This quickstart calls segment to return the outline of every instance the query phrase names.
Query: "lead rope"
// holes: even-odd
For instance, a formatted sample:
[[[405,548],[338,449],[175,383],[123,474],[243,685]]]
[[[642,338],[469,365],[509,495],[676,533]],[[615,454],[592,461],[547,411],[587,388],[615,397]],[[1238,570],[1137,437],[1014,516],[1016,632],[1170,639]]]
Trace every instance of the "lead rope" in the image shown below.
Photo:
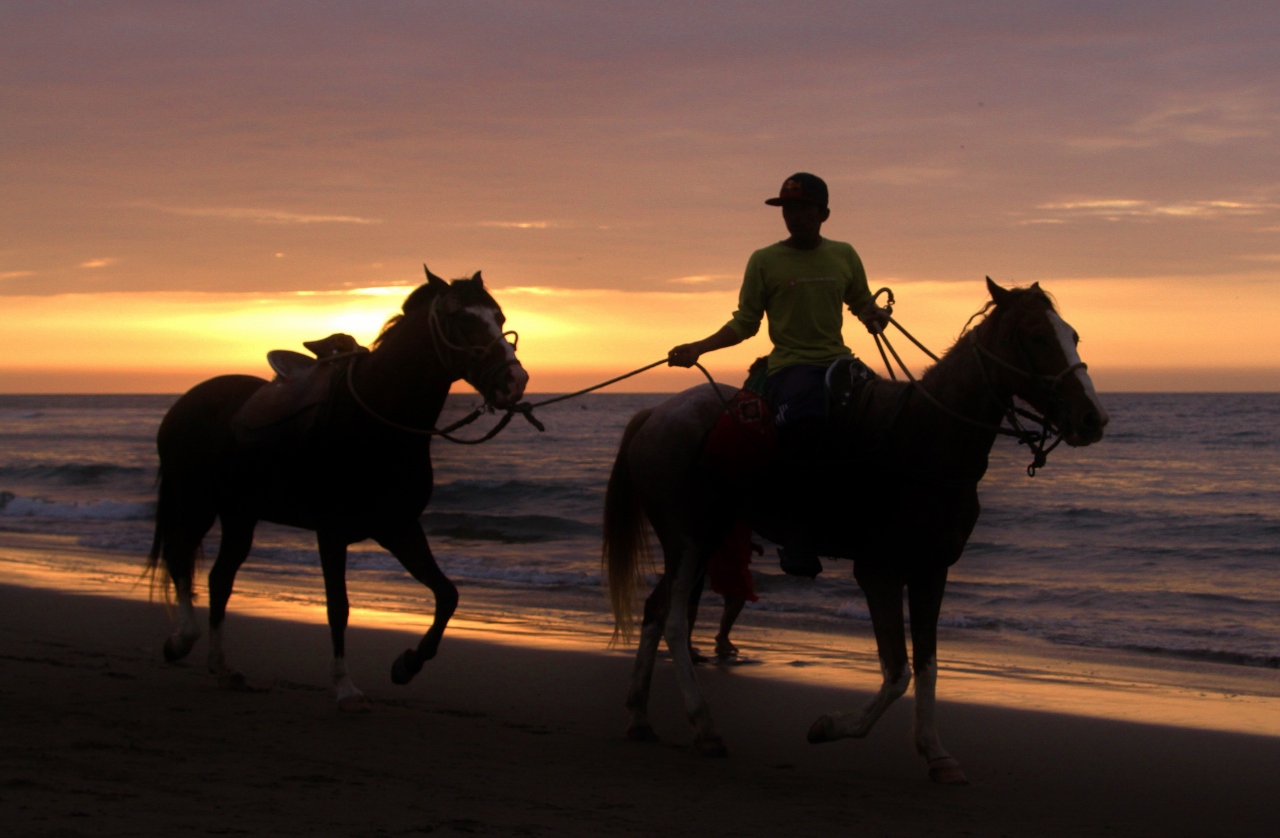
[[[438,436],[454,444],[474,445],[489,441],[504,429],[517,414],[521,415],[540,432],[545,431],[545,425],[531,413],[534,409],[578,397],[640,374],[669,362],[665,358],[601,383],[574,392],[533,403],[522,402],[507,410],[495,426],[483,436],[475,439],[464,439],[451,436],[452,432],[473,422],[486,413],[493,413],[496,409],[488,403],[476,408],[459,420],[442,429],[435,428],[425,429],[404,425],[388,419],[379,414],[360,397],[354,386],[353,371],[358,361],[358,356],[368,354],[368,349],[362,349],[325,359],[330,362],[350,357],[352,361],[347,365],[346,380],[348,390],[358,405],[368,414],[383,424],[402,432],[425,436]],[[702,364],[695,362],[694,366],[706,377],[723,406],[727,409],[729,404],[716,381]]]

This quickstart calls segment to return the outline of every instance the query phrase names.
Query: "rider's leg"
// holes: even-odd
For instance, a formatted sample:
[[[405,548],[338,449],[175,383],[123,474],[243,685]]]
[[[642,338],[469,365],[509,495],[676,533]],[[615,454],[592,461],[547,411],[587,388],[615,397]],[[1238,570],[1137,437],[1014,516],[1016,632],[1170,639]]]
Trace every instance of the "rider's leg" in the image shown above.
[[[818,522],[818,511],[826,495],[823,462],[826,418],[825,366],[801,364],[782,369],[766,381],[766,396],[772,407],[779,445],[779,478],[783,491],[778,494],[785,499],[786,542],[778,552],[782,569],[789,574],[812,578],[822,571],[813,532]]]

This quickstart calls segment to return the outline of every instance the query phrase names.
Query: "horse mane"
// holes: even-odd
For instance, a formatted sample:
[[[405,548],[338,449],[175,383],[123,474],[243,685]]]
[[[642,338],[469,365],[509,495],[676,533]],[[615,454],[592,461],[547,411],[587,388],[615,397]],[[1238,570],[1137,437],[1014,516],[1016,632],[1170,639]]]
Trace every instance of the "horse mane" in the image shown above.
[[[458,278],[444,286],[441,282],[428,282],[421,285],[408,295],[401,307],[401,312],[393,315],[385,322],[378,335],[371,345],[371,349],[376,349],[385,341],[408,316],[420,310],[426,309],[432,301],[442,293],[455,293],[463,304],[486,303],[493,304],[493,300],[484,289],[481,281],[474,278]]]
[[[994,299],[987,300],[981,308],[968,318],[958,337],[934,365],[925,370],[920,381],[925,382],[927,378],[935,378],[936,371],[947,366],[948,360],[958,357],[961,349],[970,346],[979,334],[995,327],[997,315],[1020,306],[1031,300],[1038,300],[1046,304],[1050,311],[1056,311],[1056,304],[1053,298],[1037,284],[1025,287],[1013,287],[1006,289],[1009,296],[1004,305],[998,306]]]

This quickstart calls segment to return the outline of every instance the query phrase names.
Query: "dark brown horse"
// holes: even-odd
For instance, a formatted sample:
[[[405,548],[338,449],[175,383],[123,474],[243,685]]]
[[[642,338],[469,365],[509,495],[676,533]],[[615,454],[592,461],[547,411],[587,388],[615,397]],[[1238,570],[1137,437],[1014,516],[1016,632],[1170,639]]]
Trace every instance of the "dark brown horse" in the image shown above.
[[[248,556],[258,520],[316,531],[323,573],[334,654],[333,677],[340,708],[359,709],[366,701],[348,676],[344,660],[344,633],[348,618],[345,572],[348,544],[371,538],[394,555],[415,578],[431,589],[435,599],[435,619],[416,649],[404,651],[392,667],[392,681],[404,685],[433,657],[458,600],[457,590],[436,565],[419,520],[432,492],[431,436],[406,429],[433,429],[453,381],[466,379],[495,407],[514,407],[529,380],[503,333],[503,312],[485,289],[480,275],[450,283],[428,273],[428,282],[412,292],[369,351],[326,362],[328,398],[319,404],[305,431],[253,443],[237,437],[235,416],[266,380],[249,376],[221,376],[197,385],[178,400],[163,419],[158,436],[161,474],[155,536],[149,564],[154,571],[162,560],[176,591],[181,623],[163,646],[167,660],[187,656],[200,632],[192,609],[194,565],[202,540],[217,517],[221,523],[221,544],[209,576],[210,670],[227,686],[244,680],[224,661],[221,628],[237,570]]]
[[[821,554],[854,559],[854,576],[868,599],[884,681],[877,695],[862,710],[820,717],[809,730],[810,743],[865,736],[889,705],[904,693],[916,674],[915,743],[936,782],[966,783],[960,764],[943,749],[935,727],[936,630],[949,566],[959,559],[979,514],[977,488],[1000,424],[1017,396],[1042,413],[1073,447],[1098,442],[1109,419],[1076,352],[1077,337],[1038,286],[1007,290],[988,280],[991,298],[982,320],[915,384],[874,381],[865,408],[836,414],[831,422],[831,460],[838,475],[811,539]],[[699,466],[701,444],[722,410],[721,398],[704,384],[635,417],[627,426],[608,486],[605,521],[605,558],[616,625],[624,636],[630,628],[635,594],[641,583],[647,518],[657,534],[664,556],[664,578],[648,599],[627,705],[631,712],[630,739],[656,740],[646,712],[658,639],[666,638],[699,752],[718,756],[725,752],[697,683],[689,653],[686,608],[671,605],[688,601],[711,553],[736,517],[744,517],[758,533],[782,544],[787,541],[786,497],[762,484],[743,491],[714,481]],[[903,613],[903,588],[908,594],[913,660],[909,664]]]

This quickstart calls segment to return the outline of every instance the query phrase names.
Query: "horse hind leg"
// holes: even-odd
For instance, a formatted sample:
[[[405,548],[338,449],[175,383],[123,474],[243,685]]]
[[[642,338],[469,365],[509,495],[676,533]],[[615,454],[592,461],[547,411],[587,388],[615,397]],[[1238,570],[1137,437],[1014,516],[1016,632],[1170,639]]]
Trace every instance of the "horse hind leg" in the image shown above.
[[[950,785],[964,785],[969,782],[958,761],[943,748],[936,728],[936,686],[938,670],[936,653],[937,641],[937,624],[947,576],[946,567],[919,579],[913,579],[908,588],[908,600],[910,609],[914,668],[916,681],[913,738],[918,753],[927,760],[930,779],[938,783]]]
[[[676,570],[664,632],[684,701],[686,713],[695,730],[694,748],[697,753],[707,756],[726,756],[727,751],[714,725],[708,703],[698,685],[689,646],[690,627],[687,607],[700,571],[696,547],[690,541],[682,551],[681,560]]]
[[[164,643],[163,652],[166,661],[175,662],[187,657],[201,633],[194,609],[194,569],[204,535],[212,525],[214,513],[210,512],[205,518],[191,518],[175,527],[164,527],[168,532],[161,530],[162,522],[157,522],[158,536],[156,546],[159,550],[175,592],[178,612],[178,624]]]
[[[650,721],[647,709],[657,649],[662,636],[670,604],[671,582],[665,573],[646,600],[642,627],[626,705],[631,714],[631,720],[627,730],[627,737],[632,740],[654,742],[659,741]]]
[[[857,579],[866,597],[876,637],[883,684],[873,697],[861,710],[823,715],[812,724],[807,738],[812,745],[850,737],[864,738],[887,709],[906,692],[911,680],[911,670],[908,663],[902,603],[903,582],[892,579],[860,575]]]
[[[249,518],[230,517],[223,514],[221,540],[217,557],[208,577],[210,640],[207,664],[209,672],[217,678],[219,686],[225,689],[247,689],[247,683],[243,674],[227,665],[223,646],[223,627],[228,602],[232,592],[236,574],[251,550],[256,521]]]

